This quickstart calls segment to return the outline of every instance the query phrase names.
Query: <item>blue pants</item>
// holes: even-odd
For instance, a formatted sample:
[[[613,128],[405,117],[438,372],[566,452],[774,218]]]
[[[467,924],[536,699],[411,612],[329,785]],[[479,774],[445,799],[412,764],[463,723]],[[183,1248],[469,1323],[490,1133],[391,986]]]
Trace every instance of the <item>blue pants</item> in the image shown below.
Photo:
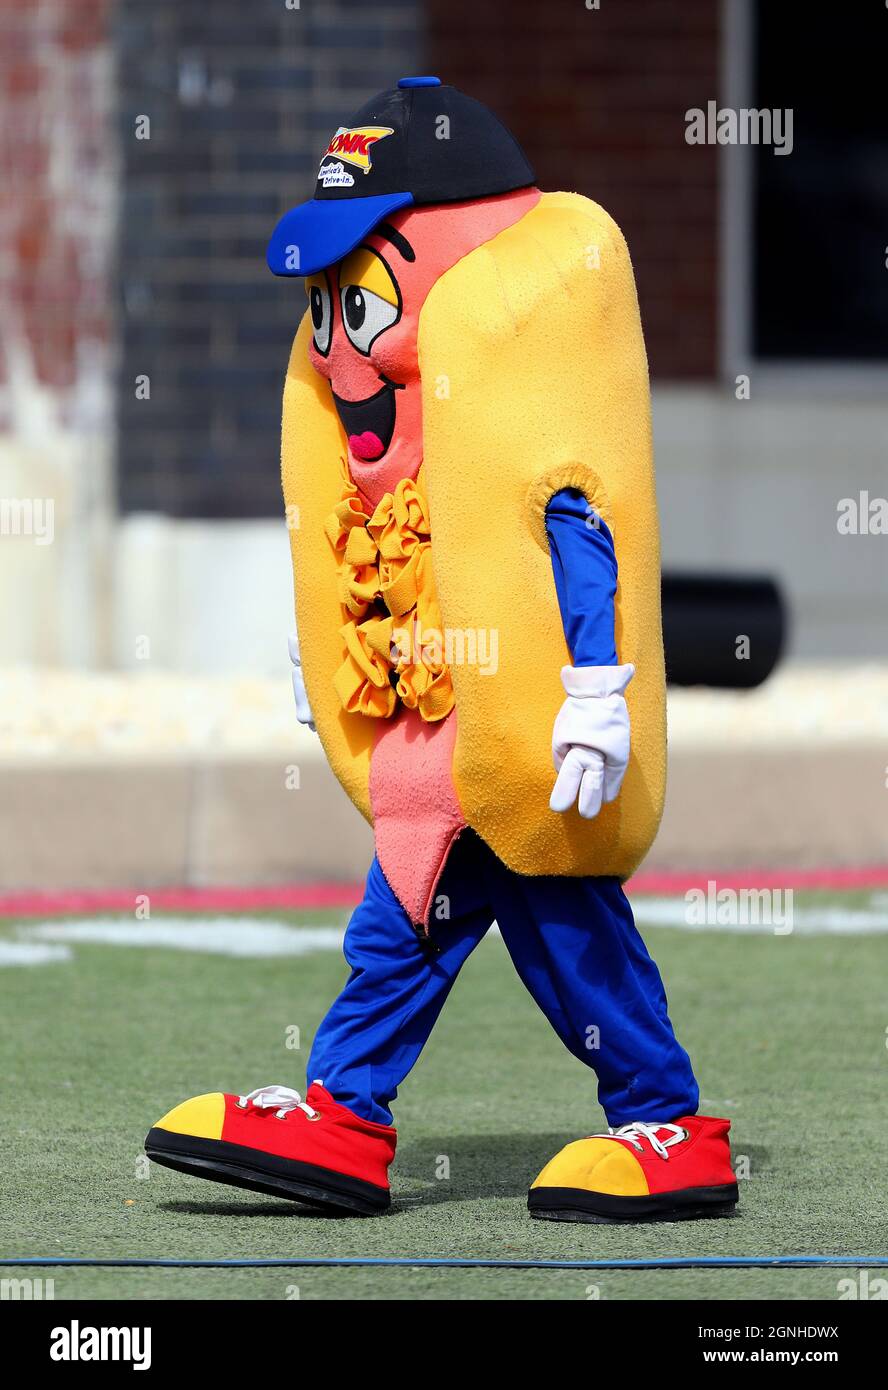
[[[525,877],[512,872],[469,830],[454,845],[435,898],[449,906],[448,919],[432,922],[432,949],[421,941],[374,858],[363,900],[354,912],[345,935],[344,952],[352,974],[317,1031],[308,1065],[308,1078],[320,1080],[336,1099],[366,1119],[391,1124],[390,1103],[418,1058],[463,963],[496,919],[517,973],[568,1049],[597,1073],[599,1100],[610,1124],[671,1119],[697,1112],[699,1093],[688,1056],[674,1037],[660,975],[635,927],[630,906],[616,878]]]

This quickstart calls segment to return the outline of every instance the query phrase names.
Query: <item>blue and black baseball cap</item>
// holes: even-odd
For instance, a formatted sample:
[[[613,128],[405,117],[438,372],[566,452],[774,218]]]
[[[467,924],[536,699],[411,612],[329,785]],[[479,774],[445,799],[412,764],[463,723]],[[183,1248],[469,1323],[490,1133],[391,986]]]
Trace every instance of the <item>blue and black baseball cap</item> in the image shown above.
[[[431,76],[401,78],[397,86],[372,98],[335,132],[321,160],[314,197],[284,214],[272,234],[267,253],[268,266],[277,276],[311,275],[346,256],[381,221],[400,208],[488,197],[535,184],[534,172],[514,137],[484,105]]]

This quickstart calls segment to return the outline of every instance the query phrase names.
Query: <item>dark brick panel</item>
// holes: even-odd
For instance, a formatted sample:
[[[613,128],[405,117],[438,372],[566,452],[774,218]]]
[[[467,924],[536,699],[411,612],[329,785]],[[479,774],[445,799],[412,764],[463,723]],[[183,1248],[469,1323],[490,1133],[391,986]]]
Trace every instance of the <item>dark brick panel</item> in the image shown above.
[[[371,94],[417,68],[417,7],[401,0],[370,7],[355,0],[303,0],[300,10],[288,10],[283,0],[166,0],[119,0],[116,17],[119,132],[123,167],[119,255],[121,359],[119,389],[119,496],[123,510],[157,510],[181,517],[250,517],[280,513],[279,474],[280,397],[290,342],[304,304],[301,281],[275,281],[264,266],[267,235],[281,211],[311,194],[318,156],[331,131]],[[147,372],[151,381],[151,400],[136,400],[133,379]],[[151,119],[151,139],[134,139],[134,121],[142,114]]]
[[[483,7],[472,0],[427,0],[429,70],[485,101],[508,123],[529,155],[543,189],[578,191],[603,204],[624,230],[633,256],[652,373],[665,378],[708,378],[715,374],[717,346],[717,149],[685,144],[685,111],[719,97],[720,5],[711,0],[601,0],[600,10],[587,10],[582,0],[497,0]]]

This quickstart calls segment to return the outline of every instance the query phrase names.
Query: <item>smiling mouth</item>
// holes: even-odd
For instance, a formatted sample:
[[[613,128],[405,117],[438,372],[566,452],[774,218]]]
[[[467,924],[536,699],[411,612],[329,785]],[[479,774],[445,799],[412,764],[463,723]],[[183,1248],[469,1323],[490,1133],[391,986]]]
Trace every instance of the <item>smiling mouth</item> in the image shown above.
[[[381,389],[371,397],[358,401],[348,401],[332,393],[337,412],[347,436],[350,451],[355,458],[365,462],[374,462],[384,455],[391,441],[394,430],[396,410],[395,401],[395,391],[404,387],[385,380]]]

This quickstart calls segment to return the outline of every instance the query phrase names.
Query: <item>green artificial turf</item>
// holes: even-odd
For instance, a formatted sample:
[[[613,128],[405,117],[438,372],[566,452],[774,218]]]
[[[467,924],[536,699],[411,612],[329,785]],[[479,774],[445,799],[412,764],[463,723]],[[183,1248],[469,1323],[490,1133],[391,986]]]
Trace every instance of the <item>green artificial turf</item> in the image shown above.
[[[141,1145],[147,1128],[177,1101],[202,1091],[246,1091],[271,1081],[301,1087],[311,1035],[346,974],[341,957],[328,951],[294,959],[242,959],[170,950],[76,945],[71,961],[2,971],[8,1002],[2,1019],[4,1118],[0,1155],[0,1251],[7,1256],[234,1258],[318,1256],[383,1256],[578,1259],[800,1254],[886,1255],[884,1096],[888,1066],[884,936],[745,935],[658,928],[645,933],[666,980],[673,1022],[695,1062],[702,1092],[701,1110],[731,1117],[735,1155],[749,1161],[736,1219],[641,1226],[589,1226],[530,1221],[525,1208],[526,1188],[546,1160],[567,1140],[603,1127],[592,1075],[566,1053],[515,976],[499,938],[483,941],[463,971],[426,1053],[403,1088],[395,1112],[400,1137],[391,1214],[371,1220],[321,1218],[304,1207],[210,1184],[144,1163]],[[597,1289],[601,1299],[834,1298],[843,1270],[655,1271],[635,1272],[330,1269],[179,1271],[56,1268],[33,1273],[54,1279],[56,1298],[584,1299]],[[294,1024],[301,1032],[301,1051],[286,1047]],[[312,912],[311,924],[337,919]]]

